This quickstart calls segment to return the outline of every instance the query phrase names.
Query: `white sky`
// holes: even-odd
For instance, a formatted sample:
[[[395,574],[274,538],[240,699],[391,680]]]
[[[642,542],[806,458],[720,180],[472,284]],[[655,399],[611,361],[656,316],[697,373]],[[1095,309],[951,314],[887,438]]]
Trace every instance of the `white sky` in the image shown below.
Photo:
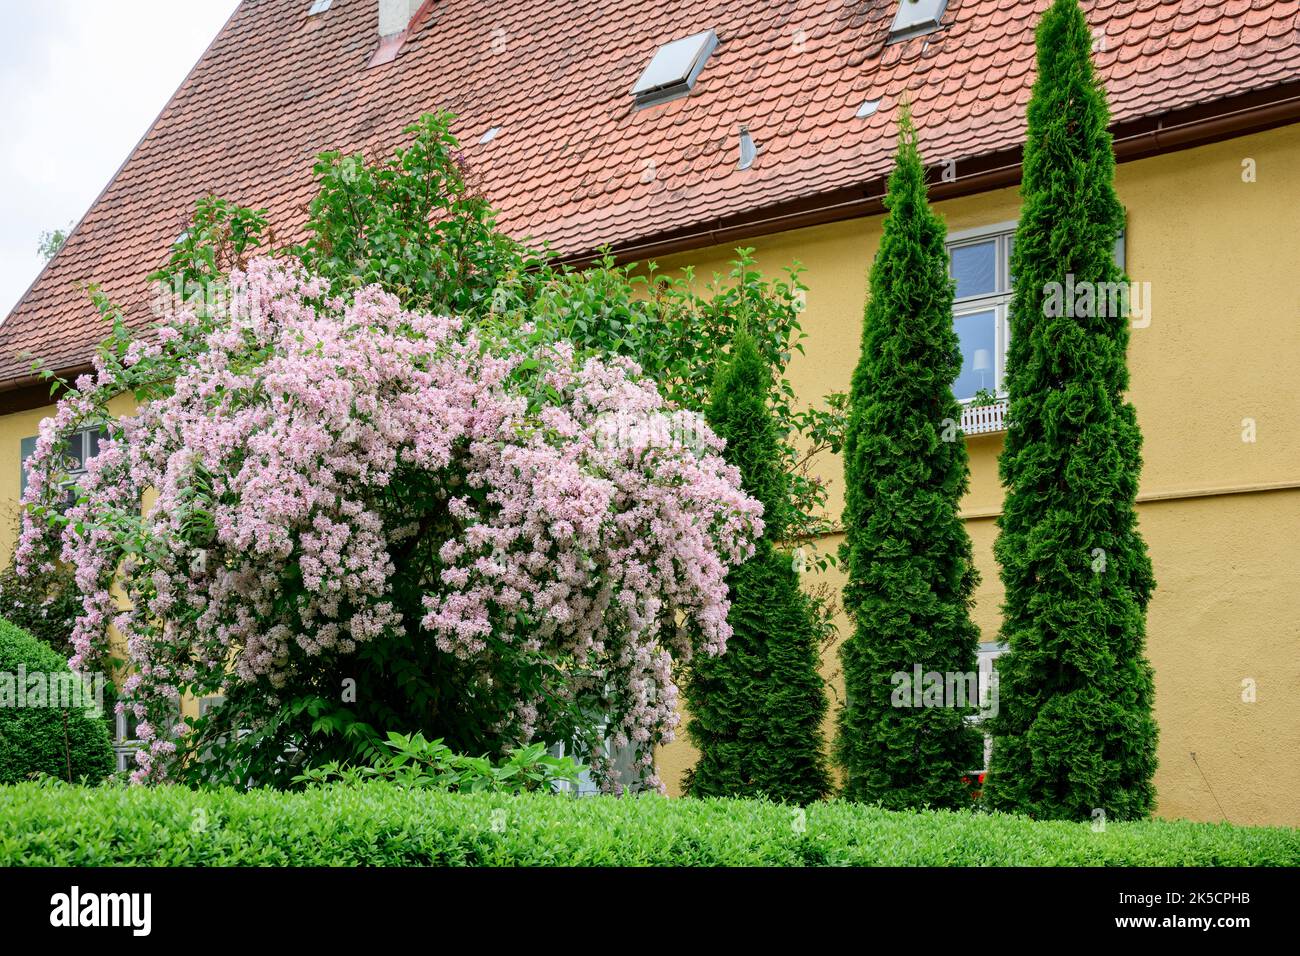
[[[118,169],[237,4],[237,0],[0,0],[0,319],[7,315],[45,263],[36,251],[40,233],[77,222]]]

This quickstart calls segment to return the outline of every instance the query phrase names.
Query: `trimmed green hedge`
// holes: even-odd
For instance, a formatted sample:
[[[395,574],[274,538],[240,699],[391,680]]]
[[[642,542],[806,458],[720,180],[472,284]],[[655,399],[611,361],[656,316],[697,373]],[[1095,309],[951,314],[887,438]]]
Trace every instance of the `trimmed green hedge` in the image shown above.
[[[1168,822],[1120,823],[1095,833],[1087,823],[1035,822],[1021,817],[960,812],[896,812],[845,803],[816,803],[801,817],[790,807],[745,799],[569,798],[540,794],[518,796],[402,791],[385,784],[328,787],[299,793],[109,787],[90,789],[50,783],[0,787],[0,865],[543,865],[1300,865],[1300,830]]]
[[[115,765],[106,720],[88,716],[84,708],[67,709],[66,740],[62,709],[48,706],[14,706],[6,699],[11,692],[17,701],[18,678],[35,674],[58,675],[68,681],[73,680],[66,661],[46,644],[10,623],[0,619],[0,675],[8,675],[11,690],[0,690],[0,699],[10,705],[0,705],[0,783],[18,782],[40,772],[66,778],[70,766],[73,780],[85,778],[95,783],[112,773]],[[50,693],[47,681],[45,694]]]

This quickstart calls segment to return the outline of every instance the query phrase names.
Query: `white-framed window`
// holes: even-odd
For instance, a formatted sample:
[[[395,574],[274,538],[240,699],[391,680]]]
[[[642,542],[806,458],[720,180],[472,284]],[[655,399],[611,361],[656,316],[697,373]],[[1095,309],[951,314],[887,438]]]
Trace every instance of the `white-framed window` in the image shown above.
[[[136,767],[135,754],[143,745],[138,736],[138,721],[128,701],[123,712],[115,714],[115,726],[113,744],[117,770],[122,771],[132,770]],[[181,719],[182,715],[180,698],[172,698],[171,702],[174,709],[173,723]],[[166,734],[170,735],[172,729],[168,727],[163,729]],[[211,698],[207,698],[200,702],[201,708]]]
[[[962,366],[953,386],[954,396],[964,404],[970,403],[980,391],[992,393],[999,399],[1005,398],[1005,364],[1010,335],[1009,314],[1013,285],[1010,262],[1017,222],[1011,221],[950,233],[947,242],[949,274],[956,284],[953,312],[954,326],[960,342]],[[1126,252],[1126,233],[1121,231],[1115,242],[1114,254],[1117,264],[1124,267]]]
[[[953,319],[961,347],[962,367],[953,385],[954,396],[962,403],[970,403],[982,390],[1004,398],[1005,357],[1009,338],[1009,310],[1011,298],[1010,258],[1016,222],[1005,223],[951,234],[948,240],[949,276],[955,280]]]
[[[602,749],[605,757],[611,761],[613,767],[618,773],[618,782],[625,787],[636,780],[637,773],[635,765],[636,753],[634,746],[615,747],[611,738],[605,735],[607,727],[601,726],[598,731],[603,737]],[[554,791],[579,796],[592,796],[600,794],[600,790],[589,770],[584,768],[581,772],[576,785],[561,781],[554,783]],[[554,757],[564,757],[569,750],[563,742],[552,746],[549,751]]]
[[[137,733],[138,721],[128,704],[124,713],[115,714],[115,730],[113,744],[116,765],[116,769],[120,772],[134,769],[136,765],[134,754],[142,746]]]
[[[989,714],[997,693],[995,661],[1007,650],[1008,644],[995,641],[985,641],[980,644],[977,656],[979,713],[969,719],[978,729],[983,722],[985,714]],[[992,736],[985,731],[982,766],[977,770],[972,770],[971,774],[986,773],[990,764],[992,747]]]
[[[104,434],[104,428],[89,428],[78,431],[72,435],[62,450],[68,474],[74,481],[86,472],[86,463],[98,454],[100,441]],[[25,494],[29,475],[27,462],[35,450],[37,436],[20,439],[20,450],[21,471],[20,478],[20,492]],[[69,505],[75,500],[73,491],[69,489]]]

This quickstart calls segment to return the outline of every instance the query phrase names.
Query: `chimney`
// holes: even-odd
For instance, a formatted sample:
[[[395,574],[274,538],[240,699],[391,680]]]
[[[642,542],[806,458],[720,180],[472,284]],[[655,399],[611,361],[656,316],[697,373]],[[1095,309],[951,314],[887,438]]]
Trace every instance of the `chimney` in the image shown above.
[[[423,4],[423,0],[378,0],[379,14],[379,35],[382,40],[401,33],[407,29],[416,13]]]

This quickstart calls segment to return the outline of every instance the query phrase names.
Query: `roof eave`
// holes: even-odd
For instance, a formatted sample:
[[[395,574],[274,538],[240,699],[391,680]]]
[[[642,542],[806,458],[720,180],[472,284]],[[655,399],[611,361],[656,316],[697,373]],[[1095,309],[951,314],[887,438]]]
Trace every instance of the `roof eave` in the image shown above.
[[[1266,90],[1112,125],[1116,160],[1125,162],[1199,146],[1300,121],[1300,80]],[[663,256],[811,226],[882,214],[887,172],[867,182],[812,195],[687,228],[664,232],[609,248],[619,262]],[[1016,185],[1020,182],[1022,147],[962,158],[956,166],[964,171],[948,181],[932,175],[929,185],[929,199],[939,201]],[[561,261],[573,265],[586,265],[603,255],[603,251],[589,250],[561,257]]]

